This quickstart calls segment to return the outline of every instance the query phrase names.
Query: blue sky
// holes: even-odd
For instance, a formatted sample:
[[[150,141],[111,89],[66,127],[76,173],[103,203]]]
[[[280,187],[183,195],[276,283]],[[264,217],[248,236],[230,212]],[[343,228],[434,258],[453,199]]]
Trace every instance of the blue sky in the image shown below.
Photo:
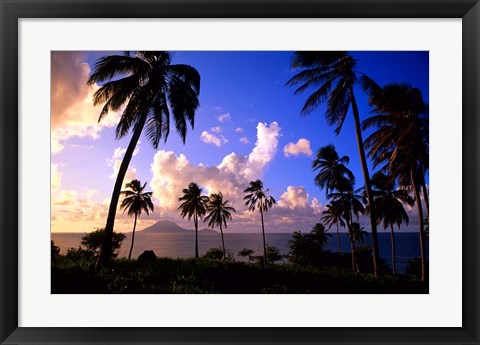
[[[155,211],[150,217],[141,216],[139,230],[160,219],[169,219],[191,229],[189,222],[182,221],[175,210],[179,191],[190,182],[197,182],[208,192],[222,191],[238,211],[227,231],[258,231],[258,217],[245,211],[241,193],[249,179],[260,178],[278,202],[268,217],[267,231],[276,232],[308,231],[320,219],[322,210],[327,201],[324,192],[314,185],[311,164],[316,151],[322,146],[334,143],[339,154],[351,157],[349,167],[357,177],[357,187],[361,187],[363,178],[359,161],[352,116],[349,114],[339,136],[325,122],[323,105],[306,117],[300,115],[300,110],[309,94],[294,95],[294,88],[284,85],[295,73],[290,67],[292,52],[197,52],[183,51],[174,53],[173,63],[189,64],[197,69],[201,76],[200,107],[197,112],[194,130],[189,129],[185,146],[173,128],[166,144],[161,144],[157,152],[142,135],[128,175],[148,183],[147,189],[154,191]],[[98,86],[87,86],[86,81],[96,58],[113,52],[53,52],[52,60],[52,231],[71,232],[85,232],[104,225],[110,195],[113,188],[116,165],[121,159],[130,137],[114,141],[114,128],[119,114],[111,114],[98,125],[99,108],[91,105],[91,95]],[[381,85],[393,82],[405,82],[420,89],[428,103],[428,52],[350,52],[358,61],[358,70],[368,75]],[[361,119],[367,118],[371,110],[361,90],[357,88],[356,93]],[[130,231],[132,220],[119,212],[116,231]],[[410,210],[413,225],[415,211]]]

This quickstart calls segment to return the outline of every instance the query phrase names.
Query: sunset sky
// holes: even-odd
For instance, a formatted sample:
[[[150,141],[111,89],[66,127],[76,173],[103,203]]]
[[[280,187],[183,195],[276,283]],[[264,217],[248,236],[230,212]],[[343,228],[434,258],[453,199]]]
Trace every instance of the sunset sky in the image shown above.
[[[138,231],[161,219],[171,220],[186,228],[193,228],[193,224],[181,218],[177,210],[182,189],[193,181],[203,187],[205,194],[221,191],[237,211],[227,228],[229,232],[260,232],[259,214],[247,212],[243,199],[243,192],[250,180],[261,179],[277,202],[266,218],[266,232],[278,232],[309,231],[320,219],[326,200],[325,192],[314,185],[311,164],[316,151],[323,146],[333,143],[340,155],[348,155],[350,159],[349,168],[355,173],[358,189],[363,183],[352,119],[350,112],[339,136],[325,122],[323,105],[307,117],[300,116],[300,111],[310,92],[294,96],[294,88],[284,85],[296,73],[290,67],[292,52],[191,52],[183,51],[174,53],[173,63],[189,64],[197,69],[201,76],[200,107],[197,111],[194,130],[189,129],[185,146],[173,128],[166,144],[161,143],[157,152],[142,135],[138,144],[124,183],[134,178],[147,183],[146,191],[152,191],[155,210],[149,217],[141,215],[137,227]],[[105,225],[109,202],[118,169],[131,135],[115,141],[115,128],[119,114],[111,113],[98,123],[101,106],[93,107],[92,95],[99,86],[86,84],[94,62],[102,55],[122,54],[122,52],[53,52],[51,68],[51,231],[56,232],[88,232]],[[382,86],[392,82],[406,82],[420,89],[428,103],[429,57],[428,52],[351,52],[358,61],[358,70],[367,74]],[[131,232],[133,220],[118,210],[115,231]],[[359,88],[356,92],[361,118],[366,119],[371,111],[363,94]],[[409,209],[410,223],[403,231],[418,231],[415,209]],[[361,224],[368,230],[368,224],[365,219]],[[369,132],[364,132],[365,139]]]

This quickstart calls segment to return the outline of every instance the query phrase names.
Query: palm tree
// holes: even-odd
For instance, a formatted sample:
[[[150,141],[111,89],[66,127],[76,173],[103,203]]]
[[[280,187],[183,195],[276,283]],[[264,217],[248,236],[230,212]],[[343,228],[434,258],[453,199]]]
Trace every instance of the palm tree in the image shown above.
[[[171,53],[162,51],[139,51],[123,56],[117,55],[102,57],[95,63],[94,70],[88,81],[89,84],[99,83],[103,85],[94,93],[93,100],[94,105],[104,104],[99,117],[99,121],[111,111],[117,111],[125,106],[116,129],[116,138],[120,139],[126,135],[132,130],[132,135],[118,173],[112,194],[105,229],[106,234],[105,239],[98,262],[98,266],[106,264],[111,256],[112,237],[117,206],[123,181],[136,146],[144,127],[146,128],[146,137],[156,150],[161,140],[167,141],[170,129],[170,116],[174,118],[175,128],[185,143],[188,124],[193,128],[195,112],[199,105],[200,75],[196,69],[187,65],[171,65]]]
[[[424,101],[420,90],[407,84],[388,84],[380,92],[371,97],[370,102],[374,107],[374,115],[362,123],[364,129],[373,126],[379,127],[365,141],[365,145],[369,150],[369,155],[372,159],[374,167],[381,166],[380,171],[387,172],[398,179],[401,186],[413,189],[419,217],[419,234],[422,270],[422,282],[425,278],[426,262],[426,252],[424,230],[424,220],[420,192],[421,185],[425,185],[425,176],[428,170],[428,162],[429,148],[428,139],[429,135],[428,130],[428,106]]]
[[[376,222],[370,179],[365,153],[360,122],[360,116],[354,93],[354,87],[359,79],[364,90],[369,93],[376,91],[378,87],[369,77],[355,70],[358,61],[344,51],[299,51],[294,53],[291,66],[295,68],[299,68],[303,70],[287,81],[288,86],[302,85],[295,90],[296,95],[302,93],[308,89],[314,88],[315,90],[308,98],[301,111],[302,115],[308,115],[322,103],[327,102],[325,117],[329,125],[336,126],[335,133],[339,134],[351,105],[354,120],[358,149],[366,188],[371,212],[370,217],[371,222],[372,242],[374,273],[377,274],[377,267],[379,260],[379,253]]]
[[[326,231],[324,224],[318,223],[312,228],[311,233],[311,235],[314,241],[323,249],[323,248],[328,242],[328,237],[331,237],[331,234],[327,233],[327,229]]]
[[[353,270],[359,271],[356,249],[355,243],[354,224],[358,223],[359,215],[364,213],[365,209],[362,202],[363,197],[360,193],[362,189],[353,190],[353,184],[348,185],[342,184],[349,187],[330,194],[327,196],[334,201],[339,209],[337,212],[341,212],[343,218],[347,225],[351,247],[352,269]],[[356,222],[352,221],[354,216],[356,218]]]
[[[125,185],[126,190],[120,193],[125,196],[120,206],[124,211],[127,211],[128,216],[134,215],[135,219],[132,234],[132,241],[131,246],[129,252],[128,259],[131,259],[131,256],[134,244],[135,232],[137,219],[141,214],[144,210],[148,216],[150,209],[153,213],[154,206],[151,200],[152,192],[143,192],[146,186],[146,182],[142,187],[140,180],[134,179]]]
[[[265,237],[264,215],[277,201],[271,196],[266,195],[270,189],[264,190],[263,187],[263,182],[260,180],[256,180],[254,181],[250,181],[249,187],[243,191],[248,194],[242,200],[246,201],[245,204],[252,213],[255,209],[259,210],[261,215],[262,233],[263,237],[264,257],[264,265],[266,268],[267,260],[267,253]]]
[[[340,255],[341,250],[339,228],[339,224],[341,227],[345,227],[345,222],[342,218],[342,209],[341,200],[337,200],[325,205],[325,209],[322,213],[323,215],[321,219],[326,225],[328,231],[334,224],[336,225],[337,243],[337,250]]]
[[[378,172],[372,176],[372,183],[375,200],[375,205],[377,212],[377,224],[383,222],[384,229],[390,227],[392,254],[392,273],[396,274],[395,246],[394,225],[400,226],[403,222],[408,225],[409,219],[407,212],[405,211],[404,204],[411,206],[414,204],[414,201],[405,188],[395,188],[395,180],[391,177],[381,172]],[[367,214],[369,211],[368,206],[366,210]]]
[[[353,222],[352,225],[352,232],[351,234],[353,243],[356,245],[360,245],[364,243],[364,236],[368,236],[368,234],[365,230],[364,232],[364,227],[361,227],[359,222]]]
[[[195,183],[190,183],[188,187],[182,191],[185,194],[179,198],[179,201],[183,201],[178,208],[181,212],[181,216],[190,220],[193,218],[195,229],[195,258],[199,258],[198,247],[198,220],[203,218],[206,212],[206,205],[209,197],[202,195],[202,189]]]
[[[316,185],[322,189],[326,189],[326,195],[335,190],[339,190],[345,187],[341,185],[345,180],[348,184],[356,182],[353,174],[346,166],[350,160],[348,156],[339,157],[334,145],[328,145],[320,148],[317,152],[316,158],[312,163],[312,168],[314,171],[319,170],[319,171],[314,180]]]
[[[223,253],[223,259],[225,260],[226,255],[223,231],[222,224],[227,228],[227,220],[233,219],[232,218],[231,212],[237,212],[233,207],[227,206],[228,200],[223,201],[223,196],[221,192],[216,193],[212,193],[209,198],[207,205],[207,210],[209,213],[206,217],[204,221],[208,221],[208,226],[212,227],[219,226],[221,234]]]

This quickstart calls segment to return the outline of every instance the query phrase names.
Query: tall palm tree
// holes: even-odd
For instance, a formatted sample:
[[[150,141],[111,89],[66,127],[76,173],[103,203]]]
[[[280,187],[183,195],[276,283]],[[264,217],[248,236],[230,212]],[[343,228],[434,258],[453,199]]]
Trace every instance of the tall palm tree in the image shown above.
[[[365,153],[360,122],[360,116],[354,92],[354,87],[360,79],[363,89],[370,94],[378,88],[371,78],[356,70],[357,60],[344,51],[296,51],[291,64],[293,68],[303,69],[286,83],[290,86],[301,84],[294,93],[299,94],[309,89],[315,90],[308,98],[301,111],[302,115],[308,115],[322,103],[327,102],[325,117],[329,125],[335,126],[335,134],[339,134],[341,130],[349,109],[351,105],[353,115],[357,142],[360,159],[371,212],[370,218],[371,222],[373,261],[375,276],[377,272],[377,268],[379,261],[379,252],[375,213],[369,173]]]
[[[403,222],[408,225],[409,219],[407,212],[405,211],[404,204],[411,206],[414,204],[414,201],[405,188],[396,188],[394,178],[391,177],[381,172],[378,172],[372,176],[372,184],[377,215],[377,224],[383,223],[384,230],[390,227],[392,255],[392,273],[396,274],[395,242],[394,229],[394,225],[400,226]],[[367,205],[366,211],[368,214],[369,210]]]
[[[340,255],[341,249],[339,229],[339,226],[345,227],[345,222],[342,217],[342,200],[335,200],[325,205],[325,209],[322,213],[323,215],[321,219],[326,225],[328,231],[334,224],[336,225],[337,243],[337,250]]]
[[[369,100],[374,107],[375,115],[365,120],[362,125],[365,129],[374,125],[378,128],[365,141],[365,145],[369,150],[369,155],[372,159],[374,167],[381,166],[381,171],[387,172],[398,179],[401,186],[413,188],[419,219],[419,236],[422,271],[421,280],[425,280],[426,262],[426,249],[424,231],[424,218],[420,193],[420,189],[425,180],[425,176],[428,170],[429,138],[428,106],[424,101],[420,90],[407,84],[389,84],[384,87]]]
[[[181,216],[190,220],[193,218],[195,230],[195,258],[199,258],[198,247],[198,220],[203,218],[206,212],[206,205],[208,201],[208,197],[202,194],[202,189],[195,183],[190,183],[188,188],[182,190],[184,195],[178,199],[182,202],[178,208],[181,212]]]
[[[356,250],[354,230],[355,232],[354,224],[358,223],[359,215],[364,213],[365,209],[362,202],[363,197],[360,193],[362,189],[353,190],[353,185],[341,184],[348,187],[333,193],[329,194],[329,198],[333,200],[336,204],[336,206],[340,208],[342,216],[347,226],[351,247],[352,270],[360,271],[359,270]],[[352,221],[355,216],[356,222]]]
[[[320,148],[317,152],[316,158],[312,163],[312,168],[314,171],[319,170],[319,171],[314,180],[315,184],[322,189],[325,189],[327,195],[335,190],[343,189],[342,183],[353,184],[355,183],[355,178],[352,172],[346,166],[349,162],[349,157],[347,156],[340,157],[337,152],[334,145],[328,145]]]
[[[126,135],[132,130],[132,135],[118,173],[112,194],[105,230],[106,235],[98,262],[98,266],[106,264],[111,256],[112,237],[117,206],[123,181],[136,146],[144,127],[146,128],[146,137],[156,150],[161,140],[167,141],[170,129],[170,117],[172,117],[177,131],[184,142],[186,138],[188,123],[193,129],[195,112],[199,105],[200,76],[197,70],[189,65],[171,64],[171,53],[162,51],[137,51],[132,54],[128,53],[124,56],[117,55],[102,57],[95,63],[93,72],[88,80],[89,84],[99,83],[103,85],[94,93],[93,100],[94,105],[105,104],[100,114],[99,121],[111,111],[117,111],[125,106],[116,129],[116,138],[120,139]]]
[[[125,185],[126,190],[120,192],[125,197],[122,202],[120,206],[129,216],[133,216],[135,217],[133,229],[132,234],[132,241],[131,246],[129,252],[128,259],[131,259],[131,256],[134,244],[135,232],[137,219],[141,214],[143,210],[149,216],[149,210],[153,212],[154,206],[151,200],[152,192],[143,192],[146,186],[146,182],[142,187],[140,180],[134,179]]]
[[[223,253],[223,259],[225,260],[226,255],[224,239],[222,224],[227,229],[227,220],[233,219],[231,213],[236,211],[233,207],[227,206],[228,200],[223,201],[223,196],[221,192],[216,193],[212,193],[209,198],[207,205],[207,211],[209,212],[204,221],[208,221],[208,226],[212,227],[219,226],[221,234]]]
[[[334,145],[328,145],[320,148],[317,152],[315,160],[312,163],[312,168],[314,171],[318,170],[318,174],[315,176],[314,183],[321,189],[325,189],[327,197],[332,192],[345,190],[355,183],[355,178],[353,173],[346,166],[350,160],[348,156],[344,156],[340,157],[336,150]],[[337,233],[338,251],[340,254],[340,238],[338,228],[338,221],[344,222],[341,218],[342,206],[337,204],[333,211],[337,211],[337,214],[333,214],[331,219],[337,223]],[[342,200],[336,200],[336,204],[342,202]],[[329,223],[329,229],[333,223]]]
[[[245,201],[245,205],[248,207],[249,211],[253,212],[257,209],[259,210],[261,215],[262,233],[263,237],[264,257],[264,267],[267,263],[267,253],[265,236],[264,215],[276,202],[276,201],[273,197],[268,195],[269,189],[263,190],[263,182],[260,180],[256,180],[254,181],[250,181],[249,187],[244,190],[247,195],[242,199]]]

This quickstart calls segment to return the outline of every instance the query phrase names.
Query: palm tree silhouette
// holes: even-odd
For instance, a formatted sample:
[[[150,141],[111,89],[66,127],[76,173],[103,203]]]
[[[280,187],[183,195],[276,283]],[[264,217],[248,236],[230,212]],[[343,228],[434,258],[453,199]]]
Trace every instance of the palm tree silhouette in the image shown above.
[[[374,107],[374,115],[363,122],[363,128],[374,126],[379,128],[365,140],[365,145],[369,150],[369,155],[372,159],[374,167],[381,166],[380,171],[387,172],[398,179],[401,186],[413,188],[419,219],[419,234],[422,270],[421,280],[425,280],[426,262],[426,251],[424,231],[424,219],[420,193],[421,186],[425,184],[425,176],[428,170],[428,164],[429,146],[428,142],[429,134],[428,106],[424,101],[420,90],[407,84],[389,84],[371,97],[370,102]],[[424,188],[425,196],[429,199]]]
[[[359,79],[364,90],[368,93],[376,91],[378,87],[372,79],[356,70],[357,61],[345,51],[298,51],[293,54],[292,68],[299,68],[304,69],[294,76],[286,83],[290,86],[302,85],[296,89],[295,94],[299,94],[313,87],[315,90],[307,99],[301,111],[302,115],[308,115],[322,103],[326,101],[327,105],[325,116],[329,125],[336,126],[335,133],[339,134],[341,130],[349,109],[351,105],[354,120],[358,149],[368,197],[368,204],[371,205],[370,210],[374,272],[377,276],[377,268],[380,256],[379,252],[375,212],[369,172],[366,159],[360,123],[360,117],[354,93],[354,86]]]
[[[343,189],[342,183],[355,184],[355,178],[353,174],[346,166],[350,160],[348,156],[339,157],[334,145],[328,145],[320,148],[317,152],[316,158],[312,163],[312,168],[314,171],[319,170],[319,171],[314,180],[315,184],[322,189],[326,189],[326,195],[327,195],[335,190]]]
[[[337,250],[339,254],[341,252],[340,237],[339,230],[339,226],[345,227],[345,222],[342,217],[342,200],[335,200],[325,205],[324,211],[322,213],[323,215],[321,219],[326,225],[328,231],[334,224],[336,225],[337,243]]]
[[[202,189],[195,183],[190,183],[188,188],[182,190],[183,196],[179,198],[179,201],[183,201],[178,208],[181,212],[181,216],[190,220],[193,218],[195,229],[195,258],[199,258],[198,247],[198,220],[203,218],[206,212],[206,205],[209,199],[208,197],[202,194]]]
[[[322,248],[328,243],[328,237],[331,237],[331,234],[327,233],[327,231],[324,225],[320,223],[318,223],[312,228],[311,233],[311,235],[314,241]]]
[[[392,254],[392,273],[396,274],[395,242],[394,229],[394,225],[400,226],[403,222],[408,225],[409,219],[407,212],[405,211],[404,204],[408,204],[409,206],[413,206],[414,200],[404,188],[396,188],[394,178],[391,177],[381,172],[378,172],[372,176],[372,185],[373,189],[375,206],[377,213],[377,223],[383,222],[384,229],[390,227]],[[368,214],[369,210],[367,205],[366,211]]]
[[[254,181],[250,181],[249,187],[243,191],[248,194],[242,199],[245,201],[245,205],[248,207],[249,211],[253,212],[257,209],[259,210],[261,215],[262,233],[263,237],[264,257],[263,263],[265,268],[267,264],[267,253],[265,236],[264,215],[277,201],[271,196],[266,195],[270,189],[263,190],[263,182],[260,180],[256,180]]]
[[[117,206],[124,178],[136,146],[144,127],[146,128],[146,136],[156,150],[162,138],[166,142],[170,129],[170,116],[174,118],[175,128],[185,143],[188,124],[193,128],[195,112],[199,105],[200,76],[196,69],[187,65],[171,65],[171,53],[162,51],[137,51],[132,54],[128,53],[124,56],[117,55],[102,57],[95,63],[94,70],[88,81],[89,84],[104,83],[94,94],[93,101],[95,105],[105,104],[99,116],[99,121],[111,111],[117,111],[125,106],[116,129],[116,140],[124,137],[132,129],[133,133],[118,172],[111,199],[105,229],[106,237],[96,266],[104,265],[110,260],[111,254],[112,236]]]
[[[315,159],[312,163],[312,168],[315,172],[317,170],[319,171],[314,180],[315,184],[321,189],[325,189],[327,197],[332,192],[337,191],[348,190],[355,182],[354,174],[346,166],[350,160],[348,156],[340,157],[336,150],[334,145],[327,145],[319,149]],[[342,214],[340,210],[342,209],[341,205],[336,205],[336,209],[332,209],[338,211],[336,215],[332,215],[332,219],[329,225],[329,229],[333,224],[333,222],[337,223],[337,233],[338,251],[340,254],[340,238],[338,228],[338,221],[343,222],[341,218]],[[335,202],[338,203],[343,201],[341,199]]]
[[[129,252],[128,259],[131,259],[131,256],[134,244],[135,232],[136,227],[137,219],[141,214],[143,210],[149,216],[149,210],[154,211],[154,206],[151,200],[152,192],[143,192],[146,186],[146,182],[142,187],[140,180],[134,179],[125,185],[126,190],[120,193],[125,196],[120,206],[124,211],[127,211],[128,216],[133,216],[135,217],[133,229],[132,234],[132,241],[131,246]]]
[[[227,229],[227,220],[233,219],[232,218],[231,212],[237,212],[233,207],[227,206],[228,200],[223,201],[223,196],[221,192],[216,193],[212,193],[209,198],[206,209],[209,213],[206,217],[204,221],[208,221],[208,226],[212,227],[219,226],[221,234],[223,253],[223,259],[225,260],[226,255],[224,239],[223,231],[222,226],[223,224]]]
[[[352,269],[359,272],[355,241],[354,228],[354,224],[353,217],[355,217],[357,224],[359,220],[359,215],[364,213],[365,209],[362,202],[363,195],[361,195],[362,188],[353,191],[353,184],[347,185],[349,184],[341,183],[345,188],[327,195],[331,199],[336,203],[337,207],[341,208],[341,213],[347,225],[351,247]]]

